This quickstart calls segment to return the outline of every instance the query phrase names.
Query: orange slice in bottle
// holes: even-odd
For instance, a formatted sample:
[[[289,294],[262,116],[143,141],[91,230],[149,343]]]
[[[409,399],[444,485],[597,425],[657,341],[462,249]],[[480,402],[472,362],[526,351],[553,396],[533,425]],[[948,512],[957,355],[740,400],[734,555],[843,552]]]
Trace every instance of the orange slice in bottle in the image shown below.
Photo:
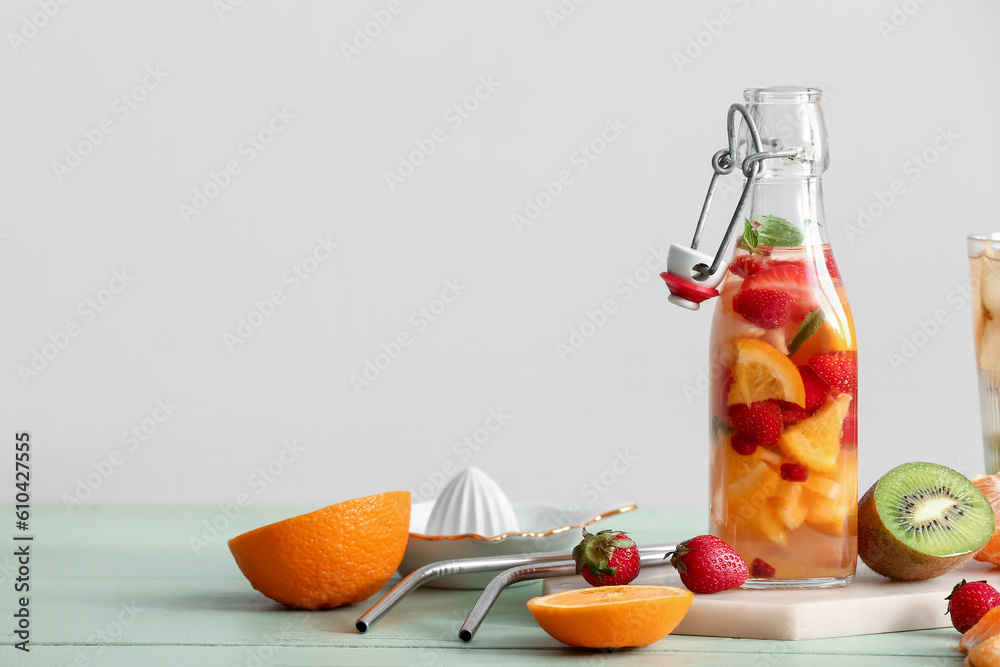
[[[842,300],[844,307],[845,320],[836,326],[829,320],[825,320],[816,333],[805,341],[795,354],[790,357],[797,366],[807,363],[810,358],[816,354],[834,351],[853,351],[857,349],[856,342],[851,335],[854,326],[852,314],[849,305]]]
[[[803,484],[809,499],[809,507],[805,519],[806,524],[816,531],[830,536],[856,535],[856,518],[857,496],[854,481],[856,477],[856,459],[854,450],[842,450],[837,465],[838,473],[829,478],[813,472]]]
[[[796,529],[803,524],[808,513],[809,506],[804,500],[805,492],[801,483],[784,482],[784,486],[779,490],[777,497],[773,500],[777,516],[787,530],[791,531]]]
[[[852,397],[845,393],[830,400],[811,417],[787,428],[779,440],[778,447],[790,458],[801,463],[811,470],[825,474],[837,473],[837,460],[840,449],[840,441],[842,424]]]
[[[772,346],[759,340],[744,338],[733,339],[732,348],[735,359],[732,371],[733,382],[727,400],[728,404],[749,403],[775,399],[791,402],[802,407],[805,405],[805,388],[799,371],[789,358]]]

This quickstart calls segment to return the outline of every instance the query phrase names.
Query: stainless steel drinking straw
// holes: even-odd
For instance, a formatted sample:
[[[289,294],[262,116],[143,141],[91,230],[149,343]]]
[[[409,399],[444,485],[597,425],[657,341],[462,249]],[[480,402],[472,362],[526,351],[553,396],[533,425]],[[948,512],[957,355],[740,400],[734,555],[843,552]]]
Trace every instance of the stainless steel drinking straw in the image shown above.
[[[355,626],[358,633],[365,633],[385,614],[408,594],[428,581],[445,576],[477,573],[502,570],[516,566],[564,561],[567,557],[566,551],[527,554],[529,555],[516,554],[501,556],[447,560],[429,564],[416,569],[404,578],[356,621]]]

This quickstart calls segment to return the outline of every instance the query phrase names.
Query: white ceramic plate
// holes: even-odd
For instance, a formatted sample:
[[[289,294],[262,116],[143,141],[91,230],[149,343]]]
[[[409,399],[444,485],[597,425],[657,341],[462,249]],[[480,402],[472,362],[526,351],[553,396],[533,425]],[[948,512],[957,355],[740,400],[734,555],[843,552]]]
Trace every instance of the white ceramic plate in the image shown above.
[[[471,534],[452,536],[432,536],[424,534],[434,501],[414,503],[411,509],[410,534],[405,554],[399,569],[404,576],[425,565],[445,560],[555,551],[565,551],[568,558],[572,549],[581,539],[581,528],[604,518],[636,509],[636,505],[623,506],[594,516],[570,512],[551,505],[536,503],[512,503],[519,525],[529,531],[493,536]],[[427,587],[469,589],[484,588],[498,572],[482,573],[442,577],[427,583]]]

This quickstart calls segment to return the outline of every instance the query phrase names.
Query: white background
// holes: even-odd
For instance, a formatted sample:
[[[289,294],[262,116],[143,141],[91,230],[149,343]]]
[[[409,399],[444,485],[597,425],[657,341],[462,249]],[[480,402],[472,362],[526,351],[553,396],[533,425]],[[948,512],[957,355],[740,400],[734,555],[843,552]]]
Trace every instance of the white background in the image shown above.
[[[850,1],[588,2],[561,16],[557,2],[408,2],[350,59],[342,50],[389,2],[247,2],[223,14],[218,3],[69,2],[48,20],[35,0],[9,0],[0,12],[2,85],[0,310],[4,315],[0,370],[3,433],[33,432],[34,500],[57,502],[227,502],[246,491],[256,502],[326,504],[391,489],[434,490],[453,469],[476,464],[515,498],[603,510],[629,500],[650,506],[707,506],[707,399],[697,388],[705,370],[711,309],[692,314],[668,303],[666,286],[642,266],[672,242],[688,242],[710,177],[709,157],[725,145],[725,111],[747,85],[822,86],[833,162],[825,180],[828,228],[853,306],[860,343],[860,473],[862,490],[898,462],[931,459],[973,475],[983,468],[968,298],[964,234],[995,228],[999,7],[993,2]],[[384,176],[439,127],[447,139],[392,192]],[[518,230],[511,220],[565,168],[573,181],[530,225]],[[227,346],[224,337],[276,288],[285,302],[241,344]],[[413,335],[410,344],[359,394],[350,380],[402,332]],[[608,298],[618,309],[578,351],[561,359],[557,349]],[[319,236],[340,246],[297,290],[282,275],[312,252]],[[251,162],[239,146],[267,126],[275,108],[295,116]],[[198,215],[181,214],[230,159],[241,169]],[[459,281],[462,294],[423,332],[410,315],[432,305],[448,281]],[[625,129],[583,172],[573,155],[616,119]],[[455,443],[484,425],[492,408],[510,416],[468,460]],[[142,441],[122,441],[122,433],[152,417],[159,398],[179,406]],[[71,172],[55,172],[104,118],[114,126]],[[498,86],[459,125],[444,114],[477,90],[481,76]],[[80,329],[36,375],[21,374],[68,323]],[[728,197],[714,209],[706,244],[716,243],[735,199]],[[903,348],[940,309],[942,322],[908,359]],[[102,292],[117,270],[132,277],[118,295]],[[77,304],[114,296],[91,321]],[[886,207],[878,201],[897,179],[904,188]],[[145,98],[122,117],[123,94]],[[166,76],[141,89],[147,67]],[[859,208],[875,212],[866,230],[859,225]],[[269,466],[281,473],[266,481],[254,471]],[[642,285],[626,298],[624,275]],[[914,171],[914,154],[934,162]]]

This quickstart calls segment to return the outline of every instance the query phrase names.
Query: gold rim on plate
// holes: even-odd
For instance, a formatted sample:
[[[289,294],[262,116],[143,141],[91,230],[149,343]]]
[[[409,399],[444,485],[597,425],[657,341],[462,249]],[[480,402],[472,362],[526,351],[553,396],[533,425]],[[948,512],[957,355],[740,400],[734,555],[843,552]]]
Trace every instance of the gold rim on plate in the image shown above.
[[[635,503],[598,514],[586,521],[581,523],[561,526],[544,532],[532,532],[506,533],[496,536],[484,536],[471,533],[451,536],[437,535],[427,535],[410,532],[409,537],[431,541],[440,540],[453,540],[465,538],[470,538],[488,542],[496,542],[511,537],[545,537],[561,533],[576,528],[582,528],[605,518],[634,510],[638,507]]]

